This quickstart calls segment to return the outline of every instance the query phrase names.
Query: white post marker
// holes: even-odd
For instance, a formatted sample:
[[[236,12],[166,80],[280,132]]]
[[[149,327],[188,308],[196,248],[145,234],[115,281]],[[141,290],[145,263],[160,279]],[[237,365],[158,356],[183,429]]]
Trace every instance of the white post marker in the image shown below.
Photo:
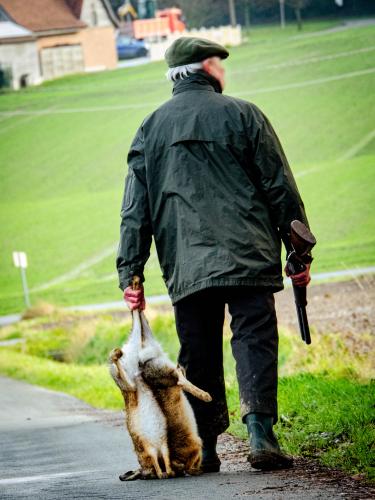
[[[13,254],[13,260],[15,267],[16,267],[20,268],[21,274],[22,283],[26,307],[30,307],[29,291],[28,290],[26,275],[27,261],[27,257],[25,252],[20,252],[14,251]]]

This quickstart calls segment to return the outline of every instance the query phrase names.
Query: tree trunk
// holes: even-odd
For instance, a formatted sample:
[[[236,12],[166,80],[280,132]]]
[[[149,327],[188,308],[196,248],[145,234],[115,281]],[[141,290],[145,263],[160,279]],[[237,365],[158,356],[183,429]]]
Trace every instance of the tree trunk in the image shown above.
[[[228,0],[229,4],[229,8],[230,22],[233,27],[234,27],[237,25],[235,8],[235,4],[234,1],[236,0]]]
[[[244,0],[244,19],[245,27],[248,29],[250,26],[250,4],[249,0]]]
[[[302,29],[302,24],[301,9],[297,7],[296,9],[295,7],[295,13],[297,21],[298,30],[301,31]]]
[[[281,28],[285,28],[285,0],[279,0],[280,8],[280,22]]]
[[[138,0],[138,17],[141,19],[145,19],[147,14],[146,4],[146,0]]]

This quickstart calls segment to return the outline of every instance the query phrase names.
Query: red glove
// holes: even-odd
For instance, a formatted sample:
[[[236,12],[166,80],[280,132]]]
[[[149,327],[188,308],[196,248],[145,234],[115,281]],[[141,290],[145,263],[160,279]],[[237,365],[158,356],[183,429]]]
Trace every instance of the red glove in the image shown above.
[[[301,287],[305,287],[309,284],[311,280],[310,273],[310,264],[305,264],[306,266],[306,270],[301,273],[293,275],[290,275],[288,271],[287,267],[284,268],[286,275],[290,277],[293,283],[293,285]]]
[[[142,284],[138,290],[133,290],[131,286],[128,286],[124,291],[124,299],[126,303],[131,311],[137,309],[144,310],[146,306],[144,295],[144,290]]]

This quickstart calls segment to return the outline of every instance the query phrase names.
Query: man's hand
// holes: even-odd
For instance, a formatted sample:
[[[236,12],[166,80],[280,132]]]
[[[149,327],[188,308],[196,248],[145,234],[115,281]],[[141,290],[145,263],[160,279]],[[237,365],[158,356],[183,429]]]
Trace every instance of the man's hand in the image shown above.
[[[311,280],[310,271],[310,264],[306,264],[306,270],[301,273],[293,275],[290,275],[286,265],[285,269],[284,269],[287,276],[291,278],[293,285],[301,287],[305,287],[309,284]]]
[[[137,309],[144,310],[146,306],[145,302],[144,293],[144,289],[142,285],[139,286],[141,287],[137,290],[133,290],[131,286],[128,286],[124,291],[124,299],[126,303],[131,311]]]

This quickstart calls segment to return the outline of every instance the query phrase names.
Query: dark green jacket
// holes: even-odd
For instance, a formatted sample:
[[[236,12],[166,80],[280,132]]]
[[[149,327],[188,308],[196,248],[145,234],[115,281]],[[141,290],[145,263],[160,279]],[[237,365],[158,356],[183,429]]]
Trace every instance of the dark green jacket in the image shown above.
[[[122,221],[117,263],[121,290],[129,284],[133,275],[143,276],[144,266],[148,258],[153,234],[164,279],[173,302],[206,287],[244,285],[271,287],[275,291],[283,289],[281,259],[281,236],[286,242],[291,220],[298,219],[307,223],[303,205],[291,172],[279,141],[269,121],[256,106],[248,102],[221,94],[216,81],[202,71],[184,80],[178,80],[173,87],[173,97],[145,119],[134,139],[128,157],[128,171],[121,213]]]

